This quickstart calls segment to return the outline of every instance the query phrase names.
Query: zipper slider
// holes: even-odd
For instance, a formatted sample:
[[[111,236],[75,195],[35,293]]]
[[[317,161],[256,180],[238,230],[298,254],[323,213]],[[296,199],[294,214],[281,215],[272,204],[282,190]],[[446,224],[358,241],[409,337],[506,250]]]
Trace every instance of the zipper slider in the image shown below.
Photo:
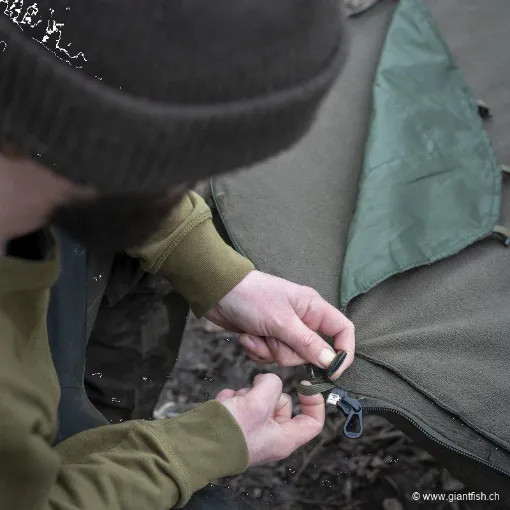
[[[343,430],[345,436],[350,439],[359,438],[363,432],[363,410],[360,402],[357,400],[349,396],[347,391],[335,387],[329,394],[326,401],[326,406],[333,407],[340,409],[346,417],[346,421]]]

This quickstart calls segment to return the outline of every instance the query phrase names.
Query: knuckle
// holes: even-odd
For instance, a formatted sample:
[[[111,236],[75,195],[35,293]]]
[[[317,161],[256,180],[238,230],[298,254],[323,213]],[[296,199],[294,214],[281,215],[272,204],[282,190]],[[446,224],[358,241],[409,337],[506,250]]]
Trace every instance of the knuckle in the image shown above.
[[[311,298],[318,297],[319,295],[319,293],[313,288],[309,286],[302,286],[302,288],[303,292],[310,296]]]
[[[346,326],[346,330],[353,333],[355,332],[355,326],[353,322],[347,319]]]
[[[321,434],[325,426],[319,422],[315,420],[307,424],[306,435],[302,437],[300,441],[295,445],[296,449],[308,443]]]
[[[269,321],[269,330],[271,331],[278,332],[284,329],[285,327],[285,318],[281,316],[283,315],[277,314],[273,314],[275,315],[272,315]]]
[[[299,347],[304,350],[306,350],[313,346],[315,342],[316,338],[315,334],[311,331],[308,331],[303,334],[299,340]]]
[[[245,418],[250,415],[250,403],[248,399],[247,399],[243,396],[237,396],[235,397],[234,397],[237,409],[240,415],[244,418]]]
[[[303,296],[306,297],[306,314],[312,314],[319,313],[324,307],[324,300],[319,293],[315,290],[307,287]]]
[[[274,354],[273,356],[276,363],[281,366],[287,366],[287,356],[283,353],[276,351],[275,353],[273,350]]]
[[[320,434],[321,434],[324,428],[324,424],[314,420],[314,422],[310,427],[310,433],[312,436],[310,440],[316,437]]]
[[[244,404],[245,410],[248,415],[253,418],[259,417],[265,411],[267,406],[264,401],[256,399],[250,398],[245,400]]]
[[[256,358],[260,358],[265,359],[263,358],[267,357],[267,353],[260,348],[261,347],[256,346],[255,348],[245,348],[245,352],[249,355],[250,355]]]

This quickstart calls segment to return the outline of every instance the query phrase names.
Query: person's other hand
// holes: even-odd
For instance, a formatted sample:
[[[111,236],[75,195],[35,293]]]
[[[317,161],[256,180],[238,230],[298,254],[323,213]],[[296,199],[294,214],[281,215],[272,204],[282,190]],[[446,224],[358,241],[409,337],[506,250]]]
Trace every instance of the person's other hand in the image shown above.
[[[346,356],[342,364],[329,378],[335,380],[353,361],[355,346],[354,326],[343,314],[319,295],[315,290],[257,271],[252,271],[209,312],[206,316],[210,321],[230,331],[242,333],[239,340],[249,358],[258,363],[277,363],[282,366],[293,366],[310,363],[322,368],[329,367],[337,352],[345,350]],[[328,343],[316,333],[317,331],[334,339],[334,351]]]
[[[300,414],[292,418],[292,398],[287,394],[282,393],[282,380],[274,374],[261,374],[255,377],[253,387],[239,390],[224,389],[216,397],[230,412],[238,423],[245,437],[249,454],[249,467],[286,458],[298,448],[315,438],[323,429],[325,418],[325,402],[321,394],[311,396],[299,395],[301,410]],[[307,380],[302,383],[307,384]]]

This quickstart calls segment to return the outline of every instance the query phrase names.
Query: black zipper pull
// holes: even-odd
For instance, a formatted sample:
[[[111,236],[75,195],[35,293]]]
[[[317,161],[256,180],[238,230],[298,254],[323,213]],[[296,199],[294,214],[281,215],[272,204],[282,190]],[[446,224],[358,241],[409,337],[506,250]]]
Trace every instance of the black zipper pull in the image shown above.
[[[343,430],[345,436],[350,439],[359,438],[363,432],[363,411],[361,403],[348,395],[347,391],[335,387],[329,394],[326,403],[329,407],[335,407],[341,410],[346,417],[346,421]]]

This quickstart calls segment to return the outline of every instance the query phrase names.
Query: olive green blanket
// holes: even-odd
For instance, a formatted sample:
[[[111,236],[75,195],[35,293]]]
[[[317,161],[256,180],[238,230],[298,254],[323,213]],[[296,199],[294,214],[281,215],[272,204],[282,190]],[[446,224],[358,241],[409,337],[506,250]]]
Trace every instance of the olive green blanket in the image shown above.
[[[510,1],[480,2],[476,0],[384,0],[358,18],[349,20],[352,42],[347,65],[308,136],[298,146],[251,171],[215,179],[211,185],[214,203],[234,245],[260,269],[317,289],[329,302],[344,308],[357,327],[357,359],[339,383],[362,401],[365,411],[383,414],[423,444],[473,489],[510,491],[510,426],[510,251],[490,233],[496,224],[510,226],[510,180],[502,179],[501,164],[510,162],[510,31]],[[493,118],[485,122],[479,118],[475,98],[483,98],[493,109]]]

